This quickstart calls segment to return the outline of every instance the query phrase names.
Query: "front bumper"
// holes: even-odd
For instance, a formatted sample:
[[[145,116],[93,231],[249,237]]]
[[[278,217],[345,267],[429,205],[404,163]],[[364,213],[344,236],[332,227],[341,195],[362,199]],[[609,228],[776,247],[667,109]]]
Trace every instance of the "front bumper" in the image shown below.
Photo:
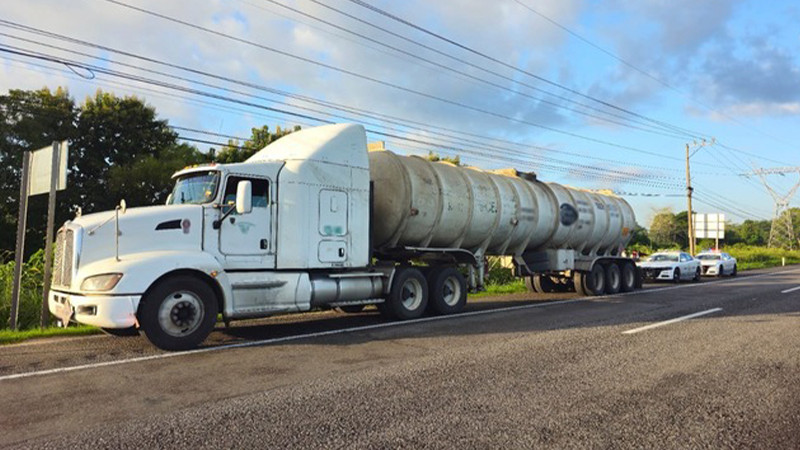
[[[670,281],[673,280],[674,270],[669,268],[664,269],[658,268],[642,268],[642,274],[645,279],[656,280],[666,280]]]
[[[105,294],[88,296],[51,290],[49,295],[48,302],[50,312],[65,322],[72,321],[104,328],[128,328],[137,325],[136,314],[141,295],[111,295]]]
[[[702,275],[714,276],[718,275],[718,265],[714,265],[708,266],[705,265],[701,267]]]

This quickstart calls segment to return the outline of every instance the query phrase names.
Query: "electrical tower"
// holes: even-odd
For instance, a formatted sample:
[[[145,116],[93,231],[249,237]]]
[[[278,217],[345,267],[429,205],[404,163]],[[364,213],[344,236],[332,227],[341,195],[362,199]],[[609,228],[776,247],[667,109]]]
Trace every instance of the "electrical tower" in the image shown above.
[[[794,230],[789,204],[791,199],[795,194],[800,186],[800,178],[794,185],[785,195],[781,195],[772,188],[767,181],[766,176],[776,174],[783,175],[791,173],[796,173],[800,174],[800,167],[780,167],[782,168],[760,169],[755,169],[751,174],[758,175],[767,190],[773,198],[775,202],[775,215],[772,222],[769,239],[768,246],[790,249],[796,248],[798,244]]]

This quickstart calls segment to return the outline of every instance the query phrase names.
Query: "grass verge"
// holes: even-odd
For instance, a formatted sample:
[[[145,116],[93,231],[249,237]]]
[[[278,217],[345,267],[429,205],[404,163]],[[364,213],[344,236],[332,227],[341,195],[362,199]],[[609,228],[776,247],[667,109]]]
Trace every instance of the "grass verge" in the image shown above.
[[[19,331],[5,330],[0,330],[0,345],[10,344],[33,339],[57,336],[71,336],[96,334],[102,332],[99,328],[91,326],[82,325],[78,326],[72,326],[67,328],[53,327],[42,329],[35,329]]]

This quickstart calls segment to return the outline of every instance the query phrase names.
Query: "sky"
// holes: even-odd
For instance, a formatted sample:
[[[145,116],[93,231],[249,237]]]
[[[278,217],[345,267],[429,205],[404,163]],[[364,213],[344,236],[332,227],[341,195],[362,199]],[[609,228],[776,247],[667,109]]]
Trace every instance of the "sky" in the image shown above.
[[[143,98],[185,138],[224,143],[230,137],[249,138],[251,127],[308,127],[331,122],[360,122],[370,131],[368,139],[385,141],[387,147],[401,154],[438,153],[484,169],[512,168],[537,174],[539,179],[592,189],[611,189],[632,203],[639,223],[648,227],[654,214],[665,207],[675,212],[686,210],[685,154],[689,144],[695,211],[702,213],[724,213],[731,222],[773,218],[775,202],[756,175],[743,176],[757,168],[800,167],[800,4],[795,0],[700,0],[496,0],[400,1],[374,0],[177,0],[168,2],[149,0],[6,1],[0,24],[0,48],[24,54],[0,51],[0,91],[65,86],[79,103],[98,89]],[[800,180],[800,172],[766,176],[766,181],[781,195]],[[800,207],[800,196],[795,195],[789,204]],[[211,145],[191,141],[205,152]],[[45,55],[49,60],[30,58],[30,54]]]

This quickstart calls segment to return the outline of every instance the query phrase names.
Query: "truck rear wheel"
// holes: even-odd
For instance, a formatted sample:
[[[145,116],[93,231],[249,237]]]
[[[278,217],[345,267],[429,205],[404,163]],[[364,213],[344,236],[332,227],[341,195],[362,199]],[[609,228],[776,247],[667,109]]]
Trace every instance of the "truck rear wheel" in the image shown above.
[[[558,287],[549,275],[538,274],[534,274],[532,277],[533,284],[537,292],[542,293],[552,293],[557,291]]]
[[[605,285],[605,292],[611,295],[619,293],[621,289],[621,275],[619,266],[615,262],[611,262],[604,265]]]
[[[631,262],[626,261],[621,264],[621,292],[629,292],[635,290],[637,287],[637,270],[634,264]]]
[[[587,279],[586,286],[588,287],[589,295],[603,295],[606,291],[606,280],[605,271],[602,265],[595,263],[587,275]]]
[[[390,318],[395,319],[405,320],[417,318],[422,316],[426,309],[428,301],[428,286],[427,281],[419,270],[411,267],[398,268],[395,274],[390,291],[384,303],[379,304],[379,309],[381,313]]]
[[[216,321],[218,309],[216,296],[211,288],[202,281],[192,276],[182,275],[163,280],[153,287],[142,300],[138,313],[141,330],[156,347],[166,350],[188,350],[196,347],[210,334]]]
[[[467,297],[467,287],[465,278],[458,270],[452,267],[435,268],[429,272],[427,277],[429,297],[428,308],[432,313],[442,315],[453,314],[461,311],[466,303]]]

